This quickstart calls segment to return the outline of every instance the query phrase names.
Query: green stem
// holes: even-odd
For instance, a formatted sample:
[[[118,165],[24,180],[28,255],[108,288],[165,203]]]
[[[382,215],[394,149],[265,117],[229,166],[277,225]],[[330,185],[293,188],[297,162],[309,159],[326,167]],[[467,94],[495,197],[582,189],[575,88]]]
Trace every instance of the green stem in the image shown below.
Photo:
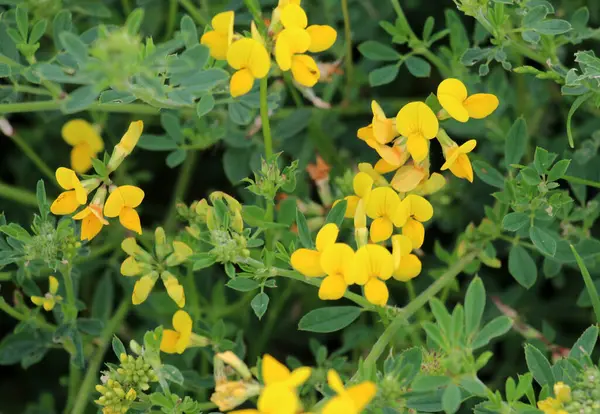
[[[72,266],[69,264],[65,266],[65,270],[61,272],[63,275],[66,293],[66,297],[69,310],[68,312],[65,312],[65,320],[68,322],[75,322],[78,312],[76,304],[76,299],[74,287],[74,282],[72,276]]]
[[[0,104],[0,114],[9,113],[21,113],[47,111],[60,110],[64,100],[48,100],[46,101],[38,101],[24,102]],[[136,103],[125,104],[103,103],[94,103],[87,109],[104,112],[127,113],[134,113],[141,114],[156,115],[160,113],[160,108],[156,108],[149,105]]]
[[[35,194],[29,191],[0,182],[0,197],[14,201],[24,205],[33,207],[37,207],[37,199]]]
[[[196,22],[197,23],[203,26],[207,25],[208,23],[208,19],[204,17],[204,16],[194,5],[190,0],[179,0],[179,2],[183,8],[187,9],[186,10],[190,15]]]
[[[270,125],[268,109],[268,77],[265,77],[260,80],[260,114],[262,123],[263,139],[264,137],[265,154],[266,160],[269,161],[273,154],[273,145]]]
[[[194,169],[197,156],[197,151],[188,151],[187,156],[181,168],[177,181],[173,195],[170,208],[167,214],[164,227],[166,232],[168,232],[173,229],[176,224],[177,218],[177,203],[184,198],[190,183]]]
[[[416,34],[415,34],[410,25],[406,17],[400,4],[399,0],[391,0],[392,6],[396,12],[397,16],[400,21],[402,26],[406,27],[408,31],[409,37],[413,38],[417,38]]]
[[[256,358],[264,349],[274,329],[276,322],[281,321],[281,312],[284,306],[286,305],[289,298],[293,292],[294,283],[289,283],[283,292],[277,296],[277,300],[273,305],[269,307],[269,311],[266,323],[260,335],[256,341],[252,341],[251,347],[252,351],[248,353],[252,358]]]
[[[54,332],[57,327],[47,322],[43,319],[26,314],[24,314],[16,310],[7,303],[4,298],[0,297],[0,309],[9,315],[18,320],[24,322],[33,321],[39,328],[50,332]]]
[[[124,14],[126,17],[130,14],[132,10],[130,2],[130,0],[121,0],[122,5],[124,13]]]
[[[50,168],[37,154],[21,136],[15,132],[9,137],[23,152],[36,166],[52,183],[56,184],[54,174]]]
[[[130,304],[130,299],[125,297],[112,317],[108,322],[100,336],[100,344],[93,357],[90,362],[76,399],[71,414],[83,414],[88,404],[89,393],[93,391],[93,387],[97,380],[97,375],[104,358],[105,353],[110,345],[114,333],[119,327],[125,318],[129,310]]]
[[[190,305],[190,313],[192,316],[192,320],[198,321],[200,317],[199,292],[196,285],[195,276],[193,270],[193,266],[190,262],[187,266],[186,288],[185,290],[189,305]]]
[[[24,85],[14,84],[9,85],[0,85],[0,89],[11,89],[15,92],[19,93],[19,92],[32,94],[35,95],[52,96],[52,93],[47,90],[42,88],[34,87]]]
[[[178,7],[178,0],[169,0],[168,16],[164,39],[167,40],[171,39],[175,26]]]
[[[401,327],[406,324],[409,318],[426,304],[441,290],[455,279],[464,269],[469,264],[475,259],[477,253],[469,253],[449,267],[445,273],[406,306],[402,308],[392,322],[384,331],[372,348],[365,360],[363,365],[367,373],[375,365],[378,359],[388,345],[393,339]]]
[[[585,283],[586,289],[591,299],[596,318],[596,322],[600,324],[600,298],[598,292],[587,268],[584,262],[572,244],[570,247],[575,257],[576,261],[578,265]]]
[[[300,108],[304,106],[303,103],[303,99],[294,85],[292,78],[292,77],[289,71],[285,71],[287,72],[283,72],[283,78],[285,83],[289,90],[293,100],[297,108]]]
[[[406,284],[408,293],[409,295],[409,302],[412,302],[416,297],[416,293],[414,287],[414,286],[411,280],[409,280]],[[418,312],[418,320],[421,321],[427,320],[427,313],[421,307]]]
[[[68,414],[74,403],[76,395],[78,390],[78,386],[81,380],[81,370],[75,365],[71,362],[70,367],[69,374],[69,379],[68,394],[67,401],[65,409],[65,414]]]
[[[574,184],[581,184],[586,185],[591,187],[600,188],[600,182],[595,181],[573,176],[563,176],[562,178],[565,180]]]
[[[346,52],[345,60],[346,74],[346,86],[344,100],[349,103],[351,97],[354,71],[353,64],[352,34],[348,6],[348,0],[341,0],[342,11],[343,15],[344,23],[345,40]]]

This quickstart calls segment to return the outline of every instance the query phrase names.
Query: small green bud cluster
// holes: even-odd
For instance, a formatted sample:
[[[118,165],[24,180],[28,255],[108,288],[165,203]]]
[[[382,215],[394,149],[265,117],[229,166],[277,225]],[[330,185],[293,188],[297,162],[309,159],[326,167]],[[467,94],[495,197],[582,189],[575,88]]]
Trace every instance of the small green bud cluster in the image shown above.
[[[242,235],[224,230],[217,229],[210,232],[211,238],[211,243],[215,247],[210,251],[215,257],[216,261],[222,263],[237,261],[240,257],[248,257],[249,255],[246,238]]]
[[[298,161],[294,161],[290,166],[287,166],[281,171],[278,165],[278,155],[277,155],[268,160],[262,160],[260,172],[254,174],[254,180],[247,178],[243,180],[249,183],[247,189],[253,193],[264,198],[271,203],[280,189],[289,192],[293,191],[296,185],[296,174],[298,166]]]
[[[150,364],[146,362],[143,356],[134,357],[134,356],[123,353],[120,357],[121,364],[117,371],[119,381],[128,387],[145,391],[150,388],[150,383],[158,381],[158,379]]]
[[[59,262],[63,260],[71,260],[76,254],[77,250],[81,247],[81,243],[75,235],[74,228],[69,223],[69,221],[61,221],[56,228],[51,221],[41,221],[38,216],[32,227],[34,234],[28,242],[24,244],[24,260],[31,261],[39,260],[44,262],[49,267],[54,269],[58,267]]]
[[[136,391],[132,388],[129,388],[126,392],[121,383],[112,379],[108,379],[104,385],[97,385],[96,390],[102,395],[95,402],[103,407],[102,410],[103,414],[121,414],[127,412],[131,404],[137,397]]]
[[[600,412],[600,369],[597,367],[588,367],[581,373],[577,382],[573,385],[571,395],[571,401],[564,404],[566,412],[570,414],[594,414]]]

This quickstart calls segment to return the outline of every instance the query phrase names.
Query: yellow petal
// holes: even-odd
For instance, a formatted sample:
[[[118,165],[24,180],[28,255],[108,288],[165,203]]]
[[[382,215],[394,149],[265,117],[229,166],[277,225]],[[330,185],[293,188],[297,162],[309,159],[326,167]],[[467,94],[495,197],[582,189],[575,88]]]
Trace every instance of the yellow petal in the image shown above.
[[[72,190],[63,192],[55,199],[50,208],[51,212],[56,215],[65,215],[73,213],[80,205],[78,201],[77,202],[76,192]]]
[[[468,156],[464,154],[460,154],[456,159],[456,161],[450,166],[450,170],[453,174],[459,178],[463,178],[468,180],[469,182],[473,182],[473,171],[471,163]]]
[[[422,223],[416,220],[412,219],[408,219],[405,225],[402,229],[402,234],[410,238],[414,249],[417,249],[421,247],[424,241],[424,237],[425,233],[424,227]]]
[[[139,120],[130,123],[128,129],[121,139],[119,145],[124,149],[127,154],[131,153],[135,147],[142,133],[143,129],[143,121]]]
[[[485,94],[475,94],[468,97],[464,102],[464,106],[468,112],[469,116],[476,119],[481,119],[486,117],[492,113],[496,110],[499,104],[499,100],[495,95],[491,94]]]
[[[400,203],[400,199],[397,193],[392,189],[388,187],[379,187],[372,190],[368,199],[366,207],[366,212],[369,217],[373,219],[381,217],[391,217],[398,207]]]
[[[135,276],[139,274],[142,270],[142,268],[138,262],[131,256],[130,256],[125,259],[121,265],[120,270],[121,274],[124,276]]]
[[[354,414],[359,412],[355,409],[353,401],[346,395],[338,395],[327,402],[323,408],[322,414],[332,414],[349,413]]]
[[[327,379],[329,387],[333,390],[338,394],[341,394],[345,392],[344,384],[343,383],[339,375],[335,370],[331,369],[327,371]]]
[[[398,268],[401,262],[402,258],[408,255],[412,250],[412,242],[407,236],[401,235],[392,235],[392,241],[393,251],[392,251],[394,262],[394,268]]]
[[[172,320],[172,324],[175,330],[180,333],[192,333],[192,320],[188,313],[182,310],[177,310],[173,316]]]
[[[104,215],[107,217],[117,217],[123,207],[128,207],[135,208],[140,205],[145,195],[143,190],[138,187],[130,185],[123,185],[125,186],[120,186],[111,192],[106,202],[104,209]]]
[[[442,174],[436,173],[432,173],[430,177],[424,182],[418,190],[420,194],[425,195],[433,194],[443,188],[446,183],[445,179]]]
[[[384,159],[380,159],[375,165],[374,168],[377,173],[381,174],[385,174],[394,171],[398,169],[398,166],[390,163],[388,162]]]
[[[78,173],[82,174],[88,171],[92,166],[92,158],[95,158],[96,153],[92,152],[90,146],[86,142],[82,142],[73,147],[71,151],[71,165],[74,171]]]
[[[233,98],[238,97],[247,94],[252,88],[254,84],[255,79],[249,69],[242,69],[235,72],[232,76],[230,80],[230,93]]]
[[[442,165],[441,170],[443,171],[451,167],[456,161],[458,157],[461,153],[455,145],[453,145],[445,150],[444,154],[445,158],[445,163]]]
[[[316,247],[317,251],[322,252],[329,246],[334,244],[338,236],[339,230],[337,226],[333,223],[329,223],[324,226],[321,229],[318,233],[316,239]]]
[[[307,87],[313,87],[318,81],[320,77],[320,72],[318,67],[313,58],[307,55],[294,55],[292,58],[292,62],[291,69],[294,79],[300,84]]]
[[[378,144],[373,146],[379,156],[389,164],[394,165],[396,168],[402,165],[407,161],[408,157],[406,153],[402,151],[396,146],[392,147],[385,145]]]
[[[277,42],[284,39],[284,42],[289,49],[290,55],[305,53],[309,48],[311,44],[311,39],[309,34],[306,30],[297,28],[290,28],[288,29],[284,29],[277,37]]]
[[[222,33],[215,31],[208,31],[201,36],[200,43],[206,46],[209,48],[210,54],[214,59],[219,60],[226,60],[229,47],[230,43],[228,36]]]
[[[438,87],[437,94],[438,99],[442,107],[447,111],[450,116],[460,122],[467,122],[469,118],[469,114],[464,105],[465,99],[467,99],[467,90],[465,85],[459,79],[449,78],[440,83]]]
[[[404,201],[410,204],[410,214],[417,220],[421,222],[425,222],[431,219],[433,215],[433,208],[430,202],[424,198],[417,195],[411,194],[406,197]]]
[[[283,382],[288,380],[291,374],[289,369],[269,354],[265,354],[263,358],[261,363],[262,367],[262,379],[266,386],[272,385],[278,383]]]
[[[394,226],[399,227],[403,227],[410,216],[410,204],[403,200],[398,207],[392,216],[392,220],[394,224]]]
[[[88,206],[75,215],[73,217],[74,220],[81,220],[92,214],[92,212],[90,208]]]
[[[55,295],[56,294],[58,290],[59,284],[58,280],[53,276],[49,276],[49,292],[53,295]]]
[[[230,66],[237,70],[244,69],[248,69],[253,77],[260,79],[267,75],[270,65],[270,60],[269,55],[265,48],[261,43],[254,39],[248,38],[243,38],[231,44],[227,54],[227,60]]]
[[[87,215],[86,217],[82,219],[81,230],[81,240],[92,240],[101,230],[104,224],[96,215],[92,213]]]
[[[320,264],[320,259],[321,253],[317,251],[308,249],[301,248],[294,252],[291,257],[291,264],[293,268],[305,276],[310,277],[318,277],[324,274]]]
[[[233,31],[234,19],[235,15],[233,11],[227,11],[216,14],[212,19],[211,24],[214,30],[221,33],[228,33]]]
[[[363,172],[358,172],[353,179],[353,189],[356,195],[361,198],[368,198],[372,188],[374,182],[372,178],[368,174]]]
[[[401,262],[394,272],[393,276],[396,280],[405,282],[410,280],[414,278],[419,275],[422,269],[422,264],[418,257],[414,254],[410,254],[402,257]]]
[[[462,144],[458,149],[460,153],[467,154],[473,151],[477,144],[477,142],[474,138]]]
[[[373,134],[375,138],[379,143],[384,144],[388,143],[396,137],[392,120],[387,118],[383,110],[377,102],[374,99],[371,104],[373,115],[372,125],[373,129]]]
[[[259,397],[257,405],[260,412],[263,413],[291,414],[296,414],[301,406],[295,391],[285,384],[275,384],[264,388]]]
[[[324,278],[318,291],[318,295],[321,300],[337,300],[343,297],[348,285],[347,284],[345,278],[338,274],[334,275],[331,275]]]
[[[311,374],[312,370],[308,367],[301,367],[292,371],[286,383],[288,385],[294,387],[298,387],[307,381]]]
[[[396,119],[396,126],[398,131],[402,136],[409,137],[413,135],[421,135],[423,138],[430,139],[434,138],[437,134],[439,129],[439,122],[434,112],[424,102],[411,102],[403,107],[398,113]]]
[[[371,223],[370,230],[370,236],[371,240],[375,243],[383,242],[390,238],[393,232],[393,224],[391,220],[387,218],[377,218]]]
[[[353,249],[349,245],[342,243],[335,243],[326,247],[321,254],[320,262],[322,270],[328,275],[344,275],[350,271],[351,263],[353,259],[354,253]]]
[[[357,137],[362,140],[365,141],[375,140],[375,138],[373,132],[373,128],[372,123],[371,125],[364,127],[360,128],[357,132]]]
[[[167,353],[172,354],[176,353],[176,345],[179,339],[180,335],[179,333],[173,330],[169,329],[164,329],[163,332],[160,347],[160,351]]]
[[[344,218],[353,218],[355,214],[358,203],[360,199],[358,196],[348,196],[344,198],[347,202],[347,205]]]
[[[360,248],[355,254],[352,269],[352,282],[361,285],[366,284],[369,279],[374,277],[386,280],[390,278],[394,269],[393,259],[391,253],[385,248],[379,245],[370,244]]]
[[[288,39],[284,36],[279,35],[276,41],[275,46],[275,56],[276,62],[279,67],[282,71],[287,71],[291,69],[293,52],[292,54],[291,46],[288,41]]]
[[[347,392],[350,397],[354,402],[354,406],[357,413],[362,412],[365,407],[374,397],[377,391],[377,389],[374,383],[369,381],[366,381],[361,383],[354,386],[348,388]]]
[[[87,200],[87,194],[75,172],[72,170],[64,167],[60,167],[55,171],[55,176],[58,183],[63,189],[68,190],[74,189],[79,204],[85,204]]]
[[[379,306],[383,306],[387,303],[389,296],[389,292],[386,284],[382,281],[376,278],[371,278],[366,284],[364,290],[366,299],[371,303]]]
[[[89,147],[91,152],[97,153],[104,149],[104,144],[102,139],[90,123],[82,119],[73,119],[63,125],[61,132],[63,138],[70,146],[76,146],[82,143],[86,143]]]
[[[46,297],[45,299],[44,297],[43,306],[44,310],[49,311],[50,311],[54,308],[55,304],[55,302],[54,298],[50,297]]]
[[[280,18],[282,23],[285,28],[298,28],[302,29],[306,28],[308,22],[306,14],[300,6],[296,4],[289,4],[281,9]]]
[[[119,215],[119,220],[122,226],[141,235],[142,233],[140,218],[136,210],[132,208],[128,207],[124,207],[121,211]]]
[[[326,25],[310,25],[306,30],[310,36],[311,41],[309,51],[312,53],[317,53],[322,52],[330,48],[335,42],[337,38],[337,33],[335,29],[330,26]]]
[[[42,306],[44,302],[45,298],[44,297],[36,296],[31,296],[30,298],[32,302],[33,303],[37,306]]]
[[[132,302],[134,305],[138,305],[144,302],[147,298],[153,288],[155,283],[155,279],[147,275],[142,277],[135,283],[132,295]]]
[[[428,144],[427,140],[421,135],[409,135],[407,143],[407,148],[415,162],[421,162],[426,158],[429,151]]]
[[[179,283],[177,279],[168,272],[163,272],[163,283],[165,287],[170,298],[181,308],[185,305],[185,293],[183,287]],[[175,324],[175,316],[174,317],[173,322],[176,330],[182,332]],[[191,318],[190,320],[190,333],[191,331]],[[165,279],[165,274],[169,275]],[[184,318],[180,313],[180,318]],[[177,312],[175,315],[178,315]]]
[[[422,181],[426,175],[424,169],[416,167],[413,165],[408,165],[399,168],[395,174],[391,182],[392,187],[399,192],[409,192],[415,189]]]

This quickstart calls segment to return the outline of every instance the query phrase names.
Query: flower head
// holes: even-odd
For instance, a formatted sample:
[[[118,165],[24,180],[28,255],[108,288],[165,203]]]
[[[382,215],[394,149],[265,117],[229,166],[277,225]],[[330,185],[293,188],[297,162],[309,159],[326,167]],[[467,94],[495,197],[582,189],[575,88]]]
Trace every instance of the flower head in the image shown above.
[[[342,243],[334,243],[324,249],[321,255],[320,262],[321,267],[326,275],[319,289],[319,298],[323,300],[336,300],[341,298],[344,294],[348,286],[351,282],[351,267],[354,254],[354,250],[349,245]]]
[[[296,250],[291,257],[291,264],[293,268],[308,277],[322,277],[325,273],[321,264],[321,257],[326,248],[334,244],[335,244],[339,231],[337,225],[330,223],[324,226],[318,233],[316,239],[316,250],[303,248]]]
[[[173,316],[172,323],[174,330],[168,329],[164,329],[160,347],[161,351],[167,353],[175,353],[182,354],[188,346],[190,342],[192,334],[192,320],[188,313],[182,310],[178,310]]]
[[[377,391],[375,384],[369,381],[366,381],[348,388],[345,388],[342,381],[337,372],[333,370],[329,370],[327,376],[329,386],[335,391],[337,395],[329,400],[323,408],[322,414],[336,414],[340,413],[349,414],[360,414],[366,406],[373,398]]]
[[[259,79],[263,78],[267,75],[270,68],[270,59],[267,51],[262,43],[252,38],[243,38],[234,42],[229,48],[227,54],[227,60],[230,66],[237,71],[231,76],[230,85],[230,92],[233,98],[246,94],[252,89],[255,79]]]
[[[185,294],[183,286],[179,283],[177,278],[168,271],[164,271],[161,275],[162,280],[166,290],[169,296],[180,308],[185,306]]]
[[[407,149],[415,161],[419,162],[425,159],[428,153],[428,144],[427,140],[433,139],[437,134],[439,129],[439,122],[433,111],[424,102],[411,102],[403,107],[398,113],[396,119],[396,126],[399,134],[407,138]]]
[[[412,191],[420,185],[427,177],[428,173],[428,169],[420,165],[413,163],[398,168],[391,181],[392,187],[397,191],[403,193]]]
[[[413,194],[409,194],[402,202],[403,207],[398,215],[403,214],[406,221],[402,227],[402,234],[406,236],[411,240],[413,249],[417,249],[421,247],[424,241],[424,235],[425,231],[422,223],[431,219],[433,215],[433,208],[429,201],[421,196]],[[401,222],[403,218],[398,216],[397,220]]]
[[[55,176],[58,183],[61,187],[67,191],[62,192],[52,204],[50,209],[53,214],[58,215],[65,215],[73,213],[80,205],[84,205],[87,201],[87,192],[74,171],[67,168],[61,167],[56,170]]]
[[[211,56],[218,60],[226,60],[229,47],[233,41],[234,11],[227,11],[218,14],[213,17],[211,23],[213,30],[205,32],[201,38],[200,43],[209,47]]]
[[[81,231],[81,240],[92,240],[101,230],[103,226],[109,224],[102,214],[102,206],[97,204],[92,203],[73,217],[74,220],[82,220]]]
[[[50,311],[54,308],[55,304],[62,301],[62,297],[57,294],[59,283],[57,279],[53,276],[49,276],[48,280],[49,282],[49,292],[42,297],[38,296],[31,296],[31,301],[37,306],[42,306],[46,311]]]
[[[400,227],[402,223],[399,219],[403,218],[403,214],[398,214],[401,207],[401,201],[397,193],[392,189],[388,187],[379,187],[372,190],[366,205],[366,213],[373,221],[370,228],[370,236],[372,241],[376,243],[389,239],[393,232],[394,226]]]
[[[392,254],[394,262],[394,269],[393,278],[397,280],[405,282],[411,280],[420,274],[422,267],[421,262],[417,256],[411,253],[412,249],[412,241],[408,236],[402,235],[394,235],[392,238],[392,245],[393,247]]]
[[[134,305],[138,305],[144,302],[147,298],[151,292],[156,282],[158,276],[155,271],[153,273],[145,275],[136,281],[132,294],[132,302]]]
[[[354,256],[352,267],[351,282],[365,286],[365,295],[368,301],[376,305],[382,306],[386,304],[389,296],[389,292],[384,281],[389,279],[392,275],[394,271],[394,263],[392,255],[387,249],[379,245],[369,244],[358,249]]]
[[[446,161],[441,168],[442,171],[448,169],[458,178],[464,178],[473,183],[473,171],[471,163],[467,154],[474,150],[477,141],[473,139],[466,142],[459,147],[455,144],[449,147],[443,146],[444,154]]]
[[[104,215],[110,218],[118,216],[120,222],[124,227],[137,233],[142,235],[142,230],[139,216],[135,209],[140,205],[144,197],[144,191],[137,187],[129,185],[125,185],[114,188],[108,197],[104,206]]]
[[[96,158],[97,154],[104,149],[104,143],[102,139],[91,124],[82,119],[75,119],[69,121],[63,125],[61,133],[66,143],[74,147],[71,152],[71,166],[76,172],[81,174],[87,172],[92,166],[92,159]]]
[[[138,142],[143,130],[143,121],[137,121],[131,122],[128,129],[119,142],[114,148],[113,152],[107,166],[108,171],[111,172],[116,170],[127,156],[133,151]]]
[[[437,96],[440,103],[450,116],[460,122],[467,122],[470,118],[481,119],[486,117],[496,110],[499,104],[499,100],[495,95],[481,93],[468,96],[467,87],[459,79],[450,78],[441,82],[437,91]]]
[[[353,188],[355,195],[352,195],[345,197],[347,204],[345,215],[346,218],[354,218],[358,204],[361,199],[367,201],[370,194],[374,183],[373,178],[368,174],[364,172],[359,172],[354,176],[353,181]]]

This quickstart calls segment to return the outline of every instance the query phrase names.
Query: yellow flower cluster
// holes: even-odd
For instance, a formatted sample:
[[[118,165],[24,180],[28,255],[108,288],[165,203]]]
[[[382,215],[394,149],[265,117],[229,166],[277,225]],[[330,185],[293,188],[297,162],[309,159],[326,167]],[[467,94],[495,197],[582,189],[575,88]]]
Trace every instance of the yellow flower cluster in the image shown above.
[[[198,335],[192,332],[192,327],[193,323],[189,314],[182,310],[178,310],[173,316],[172,321],[173,329],[165,329],[164,328],[160,346],[161,351],[167,353],[172,354],[176,353],[181,354],[187,349],[193,347],[203,347],[211,344],[208,338]]]
[[[538,408],[545,414],[567,414],[567,412],[562,405],[571,401],[571,388],[567,385],[562,382],[557,382],[554,386],[554,393],[555,397],[549,397],[544,400],[538,402]]]
[[[59,284],[58,280],[53,276],[49,276],[48,280],[49,282],[49,292],[42,297],[38,296],[31,296],[31,301],[37,306],[41,306],[47,311],[51,311],[57,303],[61,303],[62,299],[61,295],[57,295]]]
[[[87,204],[88,197],[92,192],[96,191],[92,200],[88,205],[73,216],[73,220],[81,220],[81,240],[92,240],[108,222],[105,217],[111,218],[118,217],[121,224],[126,228],[141,235],[142,231],[139,215],[134,209],[140,205],[144,197],[144,193],[140,188],[128,185],[122,186],[114,186],[107,177],[103,179],[97,177],[80,180],[75,172],[84,173],[91,165],[91,160],[96,154],[95,150],[102,147],[97,143],[102,142],[91,126],[82,120],[74,120],[68,122],[63,129],[63,136],[74,148],[71,155],[73,168],[77,171],[63,167],[57,169],[55,175],[57,182],[65,191],[61,193],[51,205],[51,212],[56,215],[68,215],[74,213],[79,207]],[[114,171],[134,148],[140,138],[143,128],[143,121],[137,121],[131,123],[126,133],[115,147],[107,166],[109,172]]]
[[[228,11],[217,14],[211,21],[212,29],[203,34],[199,42],[209,47],[212,58],[219,60],[226,60],[231,68],[235,70],[230,81],[230,93],[234,98],[248,93],[252,88],[256,79],[261,79],[268,75],[271,65],[270,53],[273,53],[280,70],[284,72],[291,70],[293,78],[301,85],[312,88],[321,77],[317,62],[305,52],[317,53],[329,49],[334,43],[337,37],[336,31],[331,26],[317,25],[309,26],[306,14],[300,5],[300,0],[281,0],[274,11],[266,39],[261,36],[253,21],[251,28],[251,38],[234,33],[234,11]]]
[[[389,294],[385,281],[391,278],[406,282],[421,273],[421,261],[412,251],[422,247],[425,236],[424,223],[433,218],[433,207],[425,197],[441,189],[446,181],[440,173],[430,174],[429,149],[430,140],[437,138],[443,149],[445,160],[442,170],[449,169],[455,176],[473,181],[473,170],[467,154],[475,148],[476,140],[470,140],[459,147],[440,126],[440,121],[452,117],[462,123],[471,118],[484,118],[493,112],[499,104],[497,97],[491,94],[477,94],[468,96],[465,85],[457,79],[447,79],[438,86],[438,99],[443,109],[437,114],[424,102],[412,102],[402,107],[395,118],[388,118],[377,102],[372,101],[373,123],[358,130],[358,137],[377,152],[381,158],[374,166],[366,163],[358,164],[359,171],[353,179],[354,194],[345,198],[347,205],[345,217],[354,219],[356,251],[349,245],[337,242],[338,230],[335,224],[327,224],[318,232],[315,250],[299,249],[291,255],[292,267],[307,277],[325,277],[320,286],[319,297],[325,300],[340,299],[352,283],[363,286],[366,299],[373,304],[383,306],[388,302]],[[391,238],[392,252],[383,245]],[[394,176],[389,182],[384,175],[393,172]],[[367,230],[367,217],[372,222]],[[401,229],[401,234],[394,234],[396,229]]]

